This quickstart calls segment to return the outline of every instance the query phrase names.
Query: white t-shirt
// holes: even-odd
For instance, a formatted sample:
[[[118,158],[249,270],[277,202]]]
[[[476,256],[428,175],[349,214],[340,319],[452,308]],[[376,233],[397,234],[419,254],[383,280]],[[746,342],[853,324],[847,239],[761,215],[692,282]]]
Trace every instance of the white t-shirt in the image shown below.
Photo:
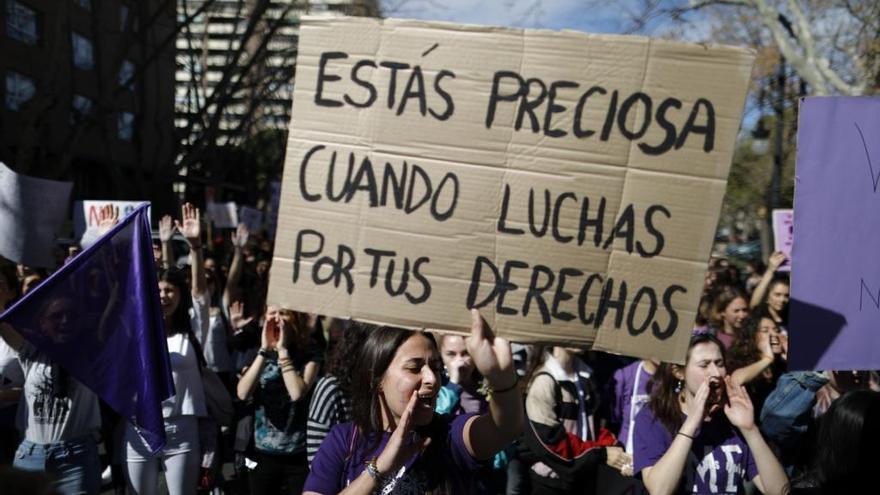
[[[21,387],[24,383],[24,374],[18,359],[18,354],[8,345],[4,339],[0,338],[0,391],[8,390],[14,387]],[[0,400],[0,409],[17,405],[18,401],[4,401]]]
[[[176,394],[162,402],[163,418],[186,415],[207,416],[206,402],[198,360],[195,350],[192,346],[186,334],[181,333],[167,337],[167,343]],[[209,310],[207,300],[203,298],[193,298],[193,306],[189,316],[192,329],[200,342],[204,342],[209,318]]]
[[[211,314],[209,321],[209,329],[207,335],[207,339],[203,344],[204,351],[207,364],[210,369],[217,372],[232,372],[234,368],[228,347],[228,330],[226,321],[218,311],[216,314]]]
[[[18,357],[25,379],[22,399],[19,404],[17,419],[18,428],[23,432],[26,440],[36,443],[45,444],[71,440],[92,434],[100,428],[101,422],[98,398],[93,392],[72,377],[68,376],[67,394],[63,397],[56,397],[53,393],[52,370],[54,366],[47,357],[25,342]]]

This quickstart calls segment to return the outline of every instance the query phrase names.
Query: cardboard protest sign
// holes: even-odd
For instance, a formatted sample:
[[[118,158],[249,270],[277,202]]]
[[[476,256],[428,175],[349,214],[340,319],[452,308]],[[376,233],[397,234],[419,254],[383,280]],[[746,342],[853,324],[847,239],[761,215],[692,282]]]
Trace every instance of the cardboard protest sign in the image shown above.
[[[12,261],[34,267],[53,267],[55,262],[53,255],[57,233],[68,213],[69,199],[73,183],[36,178],[18,174],[0,161],[0,222],[0,255]]]
[[[784,253],[786,257],[786,261],[779,267],[777,271],[791,271],[791,258],[793,239],[793,230],[794,222],[792,209],[777,209],[772,211],[772,221],[775,250]]]
[[[236,202],[226,202],[220,203],[212,202],[206,204],[207,216],[216,228],[236,228],[238,223],[238,208]]]
[[[74,232],[77,239],[81,238],[84,233],[87,229],[98,226],[99,209],[107,205],[111,205],[119,211],[119,218],[124,218],[134,211],[138,207],[148,201],[128,201],[106,200],[85,200],[81,201],[75,201],[73,210]],[[151,212],[148,206],[147,214],[147,218],[150,218]]]
[[[246,206],[241,206],[239,212],[238,216],[240,223],[243,223],[247,227],[249,231],[255,233],[262,230],[263,218],[263,213],[258,209]]]
[[[470,327],[469,307],[477,307],[497,332],[517,342],[569,342],[632,355],[682,361],[693,323],[719,213],[754,53],[736,48],[694,46],[644,38],[459,25],[387,19],[305,19],[301,26],[296,85],[269,299],[302,310],[408,327],[463,331]]]
[[[880,201],[880,97],[819,97],[802,99],[799,116],[795,205],[792,284],[789,323],[791,334],[789,365],[790,369],[821,370],[863,370],[880,368],[880,334],[876,330],[880,314],[880,263],[876,260],[880,247],[880,234],[874,216]]]

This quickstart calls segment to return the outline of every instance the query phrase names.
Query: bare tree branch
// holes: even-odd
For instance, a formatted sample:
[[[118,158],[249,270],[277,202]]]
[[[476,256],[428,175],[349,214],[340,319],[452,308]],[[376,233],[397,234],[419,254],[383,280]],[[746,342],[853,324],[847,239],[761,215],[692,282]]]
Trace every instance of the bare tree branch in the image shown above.
[[[817,94],[833,94],[854,95],[875,92],[880,77],[880,3],[869,1],[859,2],[852,0],[788,0],[782,1],[758,0],[698,0],[676,1],[642,0],[640,12],[629,14],[631,18],[630,32],[642,32],[664,17],[682,25],[698,22],[708,22],[707,12],[720,12],[732,9],[746,9],[754,13],[778,51]],[[749,34],[743,41],[759,47],[764,45],[755,43],[764,36],[755,32],[744,21],[742,31]],[[730,31],[729,26],[716,25],[716,31]]]

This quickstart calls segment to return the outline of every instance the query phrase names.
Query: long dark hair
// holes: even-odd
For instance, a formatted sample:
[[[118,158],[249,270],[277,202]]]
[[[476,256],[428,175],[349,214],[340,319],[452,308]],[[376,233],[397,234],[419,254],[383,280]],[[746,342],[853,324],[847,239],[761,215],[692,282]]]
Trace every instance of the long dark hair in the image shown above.
[[[380,393],[380,384],[398,349],[411,337],[419,335],[428,340],[439,356],[435,339],[430,333],[401,329],[392,327],[367,325],[368,334],[353,370],[351,386],[352,412],[352,420],[363,440],[359,442],[367,453],[374,451],[380,443],[384,429],[382,418],[382,407]],[[443,463],[438,460],[446,445],[445,433],[439,429],[435,431],[419,428],[423,435],[432,437],[432,442],[419,459],[426,471],[429,486],[434,487],[443,482],[445,474],[442,470]]]
[[[690,358],[692,349],[699,344],[710,343],[717,345],[720,350],[722,357],[726,361],[724,345],[713,335],[706,333],[702,333],[693,336],[690,341],[684,366],[668,363],[661,363],[648,385],[650,395],[648,405],[656,418],[673,434],[678,431],[683,423],[679,394],[675,390],[679,385],[679,380],[675,375],[675,371],[683,370]]]
[[[781,274],[777,273],[773,277],[768,285],[763,298],[759,307],[769,312],[768,306],[767,304],[769,296],[775,287],[780,284],[785,285],[790,288],[790,279],[788,275],[783,273]],[[788,326],[788,304],[779,312],[779,316],[781,319],[781,325]]]
[[[790,279],[788,275],[784,273],[776,273],[772,278],[768,285],[763,298],[762,303],[766,304],[768,298],[770,294],[775,286],[781,284],[790,287]]]
[[[880,440],[880,392],[868,390],[858,390],[848,392],[833,402],[821,420],[818,433],[813,470],[813,477],[822,493],[860,493],[873,481],[874,470],[880,461],[877,446]]]
[[[751,313],[749,318],[740,333],[736,337],[730,349],[727,361],[728,369],[728,373],[731,373],[737,369],[755,362],[762,358],[762,353],[758,346],[757,338],[760,331],[760,323],[762,319],[768,319],[774,321],[765,306],[760,306]]]
[[[361,350],[352,381],[352,420],[364,436],[371,438],[384,431],[381,400],[380,395],[380,384],[399,347],[418,332],[385,326],[364,325],[368,334]]]
[[[759,331],[759,327],[762,316],[753,314],[743,327],[742,331],[736,336],[729,350],[729,358],[727,363],[730,368],[727,372],[732,372],[740,368],[755,362],[761,358],[761,352],[757,344],[757,335]]]
[[[174,267],[166,269],[160,270],[158,274],[158,281],[168,283],[175,286],[179,290],[180,294],[179,304],[172,315],[169,326],[166,330],[166,334],[169,336],[181,333],[187,333],[191,331],[189,311],[192,306],[192,301],[189,287],[183,269]]]
[[[340,337],[328,355],[326,373],[335,377],[340,388],[347,396],[351,397],[353,389],[352,384],[356,382],[359,354],[369,334],[367,329],[362,325],[349,322],[345,322]]]

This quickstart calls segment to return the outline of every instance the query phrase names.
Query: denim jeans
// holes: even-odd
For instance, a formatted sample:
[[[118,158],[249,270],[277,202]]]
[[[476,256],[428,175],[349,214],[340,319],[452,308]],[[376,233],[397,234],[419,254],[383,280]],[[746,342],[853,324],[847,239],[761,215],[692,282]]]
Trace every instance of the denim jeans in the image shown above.
[[[763,433],[769,438],[778,443],[784,443],[788,437],[804,433],[812,413],[812,408],[815,403],[816,392],[828,382],[828,378],[820,373],[814,372],[798,371],[785,373],[780,377],[774,390],[767,398],[760,414]]]
[[[16,452],[13,466],[22,470],[44,472],[53,477],[58,490],[65,495],[96,494],[100,492],[100,481],[101,471],[97,447],[93,437],[84,437],[74,440],[57,442],[49,444],[37,444],[26,440],[21,442]]]
[[[821,373],[809,371],[787,372],[780,377],[774,390],[767,398],[760,413],[762,432],[770,444],[776,447],[777,452],[782,455],[780,460],[789,472],[802,447],[801,441],[812,421],[812,409],[816,401],[816,393],[829,379]]]

